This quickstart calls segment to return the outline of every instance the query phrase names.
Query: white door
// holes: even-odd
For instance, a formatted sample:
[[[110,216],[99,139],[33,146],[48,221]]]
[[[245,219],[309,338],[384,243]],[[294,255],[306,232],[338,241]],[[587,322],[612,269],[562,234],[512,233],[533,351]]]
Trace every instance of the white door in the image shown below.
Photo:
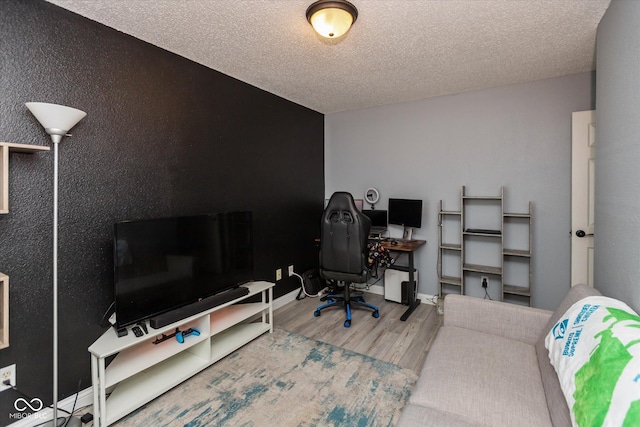
[[[572,194],[571,267],[571,286],[582,283],[593,286],[594,240],[594,207],[595,151],[595,111],[572,112]]]

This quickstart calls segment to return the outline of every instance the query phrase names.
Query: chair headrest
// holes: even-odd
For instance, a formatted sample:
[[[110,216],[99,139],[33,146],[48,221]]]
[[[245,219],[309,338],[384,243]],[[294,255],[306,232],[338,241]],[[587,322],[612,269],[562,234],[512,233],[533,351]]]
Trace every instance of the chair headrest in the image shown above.
[[[357,212],[357,208],[354,200],[351,194],[347,192],[335,192],[331,197],[325,210],[325,212],[340,211],[346,211]]]

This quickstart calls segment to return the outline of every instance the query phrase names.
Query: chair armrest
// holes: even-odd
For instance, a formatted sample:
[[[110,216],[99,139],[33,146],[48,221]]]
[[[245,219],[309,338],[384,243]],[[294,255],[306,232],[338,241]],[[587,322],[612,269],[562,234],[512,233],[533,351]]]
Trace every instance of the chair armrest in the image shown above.
[[[516,340],[529,344],[534,345],[542,333],[545,326],[553,312],[545,310],[496,301],[486,300],[474,297],[449,294],[444,298],[444,325],[459,327]]]

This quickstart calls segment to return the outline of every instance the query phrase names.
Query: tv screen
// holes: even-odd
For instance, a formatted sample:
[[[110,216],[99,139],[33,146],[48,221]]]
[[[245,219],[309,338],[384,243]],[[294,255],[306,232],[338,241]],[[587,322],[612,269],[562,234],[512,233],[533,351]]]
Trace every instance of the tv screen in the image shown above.
[[[400,199],[390,198],[388,208],[388,220],[389,224],[402,225],[406,227],[420,228],[422,219],[422,200],[410,199]]]
[[[114,225],[114,267],[116,323],[119,328],[197,301],[208,296],[236,287],[252,278],[253,272],[253,262],[250,212],[234,212],[217,214],[119,222]]]

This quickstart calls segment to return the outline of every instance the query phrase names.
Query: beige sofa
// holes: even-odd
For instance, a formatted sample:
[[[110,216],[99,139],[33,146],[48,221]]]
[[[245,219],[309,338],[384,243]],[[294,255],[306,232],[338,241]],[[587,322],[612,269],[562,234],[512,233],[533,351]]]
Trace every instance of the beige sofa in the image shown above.
[[[448,295],[444,302],[445,309],[444,322],[430,350],[408,404],[403,410],[398,426],[404,427],[411,426],[498,426],[539,427],[544,426],[571,427],[569,411],[555,371],[549,360],[543,338],[570,306],[584,297],[600,294],[597,290],[581,285],[571,289],[555,312],[458,295]]]

